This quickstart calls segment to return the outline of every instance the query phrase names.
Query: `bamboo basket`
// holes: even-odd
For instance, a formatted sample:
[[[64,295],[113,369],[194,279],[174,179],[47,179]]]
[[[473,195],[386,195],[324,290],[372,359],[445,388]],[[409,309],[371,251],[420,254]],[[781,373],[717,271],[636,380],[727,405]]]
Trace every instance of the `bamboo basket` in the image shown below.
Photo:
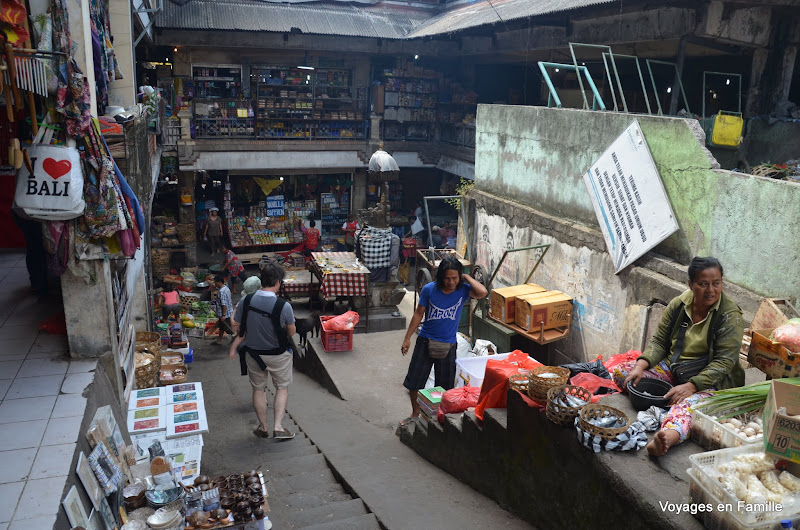
[[[563,394],[567,394],[583,400],[587,404],[591,403],[592,394],[586,389],[580,386],[568,385],[553,387],[548,391],[547,400],[546,415],[552,422],[559,425],[568,426],[574,425],[574,419],[585,405],[579,407],[565,406],[555,401]]]
[[[169,273],[170,269],[168,264],[164,265],[156,265],[154,264],[152,268],[152,276],[155,278],[161,279],[170,274]]]
[[[169,367],[163,367],[159,372],[159,380],[161,385],[172,384],[181,384],[187,382],[188,370],[185,366],[171,366]]]
[[[570,374],[570,370],[560,367],[538,366],[529,371],[529,378],[528,395],[533,399],[540,401],[547,401],[547,392],[550,388],[562,386],[567,384]],[[547,378],[540,375],[546,373],[554,373],[558,377]]]
[[[196,236],[195,225],[192,223],[187,223],[183,224],[178,224],[177,231],[178,239],[181,244],[188,244],[196,242]]]
[[[162,249],[153,248],[151,251],[151,261],[153,266],[168,266],[170,259],[170,252]]]
[[[144,352],[135,352],[135,376],[136,388],[150,388],[157,386],[158,372],[158,361],[152,354]]]
[[[135,351],[138,352],[146,351],[155,356],[156,360],[160,362],[161,346],[161,338],[159,333],[146,331],[148,332],[136,332],[135,343]],[[140,387],[143,388],[150,388],[148,387]]]
[[[630,426],[630,421],[626,414],[620,410],[615,408],[599,404],[588,404],[580,409],[578,426],[581,430],[594,436],[598,436],[606,440],[610,440],[627,431]],[[594,425],[589,420],[596,419],[611,415],[624,419],[624,424],[619,427],[615,427],[607,428]]]
[[[528,394],[529,380],[529,373],[517,373],[509,376],[509,383],[512,388],[518,391],[527,395]]]

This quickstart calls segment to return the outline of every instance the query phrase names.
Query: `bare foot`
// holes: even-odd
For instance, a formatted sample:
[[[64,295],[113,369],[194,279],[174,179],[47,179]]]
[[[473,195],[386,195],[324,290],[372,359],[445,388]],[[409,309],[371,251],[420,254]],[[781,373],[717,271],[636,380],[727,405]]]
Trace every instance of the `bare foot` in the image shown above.
[[[659,430],[651,441],[646,446],[648,453],[652,456],[662,456],[667,453],[668,450],[679,441],[680,435],[674,430],[669,429],[665,430]]]

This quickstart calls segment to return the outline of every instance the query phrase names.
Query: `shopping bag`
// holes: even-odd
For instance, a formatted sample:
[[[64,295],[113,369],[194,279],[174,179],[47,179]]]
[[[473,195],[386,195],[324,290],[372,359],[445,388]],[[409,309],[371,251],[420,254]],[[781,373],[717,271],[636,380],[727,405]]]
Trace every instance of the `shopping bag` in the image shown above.
[[[491,359],[487,361],[486,369],[478,404],[475,410],[475,416],[482,421],[485,408],[505,408],[507,404],[507,391],[509,387],[508,379],[510,375],[524,371],[528,371],[537,366],[542,366],[539,362],[519,350],[515,350],[507,358],[500,360]]]
[[[63,146],[48,145],[53,132],[45,133],[46,127],[42,127],[28,150],[33,172],[29,171],[26,164],[21,167],[17,177],[15,196],[15,205],[23,209],[29,217],[47,220],[69,220],[83,215],[85,207],[83,196],[84,182],[79,152],[76,148]]]

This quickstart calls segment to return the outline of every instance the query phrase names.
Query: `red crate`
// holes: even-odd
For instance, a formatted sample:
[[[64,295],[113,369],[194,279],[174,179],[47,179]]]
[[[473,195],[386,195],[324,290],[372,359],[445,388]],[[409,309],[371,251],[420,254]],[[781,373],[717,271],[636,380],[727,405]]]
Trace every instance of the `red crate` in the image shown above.
[[[353,338],[354,330],[342,331],[329,331],[325,329],[324,322],[330,319],[334,318],[334,316],[319,316],[322,323],[321,337],[323,348],[326,352],[335,352],[352,351],[353,347]]]

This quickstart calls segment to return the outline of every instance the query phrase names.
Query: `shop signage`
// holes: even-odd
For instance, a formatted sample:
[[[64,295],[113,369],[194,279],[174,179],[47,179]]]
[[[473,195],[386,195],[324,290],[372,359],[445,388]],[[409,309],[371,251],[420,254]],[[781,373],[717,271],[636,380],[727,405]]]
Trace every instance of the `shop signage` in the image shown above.
[[[284,195],[276,195],[274,196],[268,196],[266,200],[267,216],[272,217],[280,217],[285,215],[285,207]]]
[[[678,229],[677,222],[638,120],[634,120],[589,169],[584,175],[584,181],[592,201],[599,224],[618,273],[665,239]]]
[[[321,204],[324,208],[325,206],[333,208],[338,207],[338,204],[336,199],[336,195],[331,193],[321,193]]]

